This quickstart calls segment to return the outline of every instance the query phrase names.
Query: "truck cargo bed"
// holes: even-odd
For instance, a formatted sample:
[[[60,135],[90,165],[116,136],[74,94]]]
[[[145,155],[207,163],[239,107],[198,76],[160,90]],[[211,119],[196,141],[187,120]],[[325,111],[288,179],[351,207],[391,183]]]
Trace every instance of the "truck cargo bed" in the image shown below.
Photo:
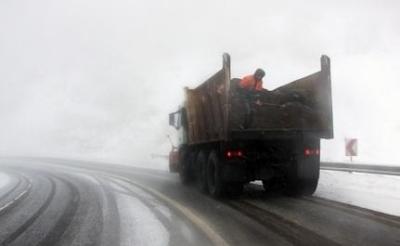
[[[307,134],[322,138],[333,138],[332,104],[330,72],[330,62],[327,56],[321,56],[321,71],[290,83],[271,91],[264,90],[259,92],[249,93],[245,91],[238,86],[240,79],[230,79],[230,60],[228,55],[224,55],[223,68],[195,89],[186,89],[186,109],[188,128],[188,144],[226,140],[227,141],[233,138],[255,138],[299,134]],[[247,116],[245,102],[250,102],[252,119],[250,125],[243,125]]]

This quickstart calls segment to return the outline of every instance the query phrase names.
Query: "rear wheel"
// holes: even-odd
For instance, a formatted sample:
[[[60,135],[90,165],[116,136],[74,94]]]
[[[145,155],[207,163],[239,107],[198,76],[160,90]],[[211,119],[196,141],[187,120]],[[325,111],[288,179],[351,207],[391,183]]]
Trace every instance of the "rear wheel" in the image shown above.
[[[212,151],[209,156],[207,164],[207,181],[209,193],[214,197],[220,197],[223,195],[224,189],[224,184],[222,179],[222,175],[221,164],[217,154],[216,151]]]
[[[285,190],[288,195],[297,196],[308,195],[312,195],[315,191],[318,184],[320,167],[319,158],[317,159],[305,159],[297,160],[290,169],[287,181],[286,189]]]
[[[297,182],[289,183],[287,187],[286,188],[286,193],[291,196],[303,196],[312,195],[315,191],[317,187],[318,183],[318,180],[298,180]]]
[[[206,156],[204,152],[202,151],[200,151],[198,155],[196,160],[197,174],[196,179],[197,187],[201,192],[205,192],[205,194],[208,190],[207,181],[207,165]]]
[[[193,153],[192,153],[188,151],[184,151],[180,154],[179,165],[179,174],[181,182],[181,183],[185,185],[190,184],[193,180],[193,176],[190,169],[192,165],[193,159]]]

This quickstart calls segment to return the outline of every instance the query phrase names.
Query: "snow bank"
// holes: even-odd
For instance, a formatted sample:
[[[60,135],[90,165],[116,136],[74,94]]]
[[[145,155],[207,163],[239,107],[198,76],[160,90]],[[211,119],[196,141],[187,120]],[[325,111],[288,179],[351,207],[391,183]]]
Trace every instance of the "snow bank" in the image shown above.
[[[314,195],[320,197],[341,202],[382,212],[398,216],[400,216],[400,176],[381,175],[375,174],[369,174],[353,172],[342,172],[321,170],[319,184],[317,190]]]

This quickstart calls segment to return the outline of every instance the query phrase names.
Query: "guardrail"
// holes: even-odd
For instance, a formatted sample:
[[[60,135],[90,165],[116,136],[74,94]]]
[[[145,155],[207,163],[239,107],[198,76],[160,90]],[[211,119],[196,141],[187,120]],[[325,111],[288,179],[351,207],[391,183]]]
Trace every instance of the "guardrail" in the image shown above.
[[[400,166],[389,166],[375,165],[359,164],[339,163],[325,162],[321,162],[321,169],[324,170],[342,171],[349,172],[356,172],[369,173],[376,174],[393,175],[400,176]]]

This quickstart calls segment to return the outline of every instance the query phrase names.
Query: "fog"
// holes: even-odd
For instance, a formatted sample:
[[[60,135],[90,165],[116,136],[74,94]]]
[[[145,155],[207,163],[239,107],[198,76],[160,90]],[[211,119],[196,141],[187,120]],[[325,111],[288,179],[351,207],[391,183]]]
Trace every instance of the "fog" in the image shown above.
[[[222,52],[230,52],[232,59],[232,75],[237,78],[251,73],[259,66],[268,72],[263,82],[266,88],[271,89],[320,70],[319,55],[326,54],[331,56],[335,139],[322,142],[322,159],[329,161],[348,161],[344,154],[344,137],[359,138],[359,156],[355,158],[355,162],[381,164],[400,164],[397,148],[400,137],[399,93],[400,85],[400,14],[400,2],[393,1],[309,1],[305,4],[294,1],[226,1],[186,1],[182,0],[148,1],[98,1],[1,0],[0,8],[0,155],[49,156],[101,160],[155,167],[167,167],[164,160],[150,158],[151,153],[167,154],[170,146],[165,134],[173,134],[173,129],[169,128],[167,118],[169,112],[176,110],[183,97],[183,86],[195,86],[220,69]]]

